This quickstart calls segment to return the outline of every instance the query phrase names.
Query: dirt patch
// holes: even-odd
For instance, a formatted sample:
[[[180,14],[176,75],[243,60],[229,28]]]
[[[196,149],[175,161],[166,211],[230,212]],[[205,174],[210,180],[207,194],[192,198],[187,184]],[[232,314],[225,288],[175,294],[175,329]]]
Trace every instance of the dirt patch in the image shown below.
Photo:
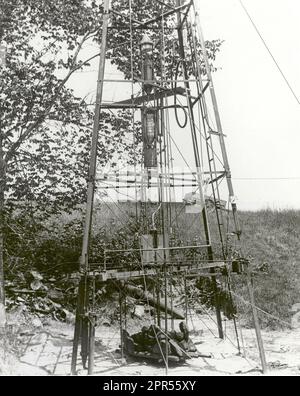
[[[226,338],[222,341],[212,332],[210,326],[203,326],[203,319],[193,321],[192,338],[196,345],[199,352],[204,355],[211,355],[211,358],[203,357],[188,360],[180,366],[170,365],[168,374],[175,376],[218,376],[241,375],[246,376],[261,375],[259,358],[256,345],[255,334],[252,329],[243,329],[240,339],[241,353],[239,353],[231,321],[226,323]],[[19,355],[4,353],[3,342],[1,351],[0,368],[1,375],[52,376],[63,376],[70,375],[70,366],[72,350],[73,326],[54,321],[48,321],[39,328],[28,330],[18,335],[20,344]],[[102,376],[165,376],[166,372],[164,365],[154,364],[148,361],[128,359],[122,359],[119,346],[120,333],[117,326],[102,326],[97,328],[96,335],[96,346],[95,375]],[[276,376],[295,375],[300,375],[300,329],[281,332],[275,331],[263,332],[263,336],[268,364],[270,368],[268,374]],[[81,361],[78,357],[78,375],[87,375],[86,371],[82,369]]]

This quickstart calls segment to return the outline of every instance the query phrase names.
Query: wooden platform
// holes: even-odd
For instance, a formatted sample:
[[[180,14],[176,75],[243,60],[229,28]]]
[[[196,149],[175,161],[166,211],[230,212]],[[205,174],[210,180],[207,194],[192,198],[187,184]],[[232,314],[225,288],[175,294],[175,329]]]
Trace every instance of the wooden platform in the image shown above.
[[[119,269],[95,270],[90,272],[90,276],[96,276],[100,281],[115,280],[126,280],[134,278],[151,277],[156,276],[160,273],[164,272],[164,266],[148,267],[138,270],[131,270],[125,269],[123,272]],[[229,263],[221,262],[215,262],[211,263],[204,263],[181,265],[168,265],[167,272],[170,274],[185,274],[190,277],[220,275],[218,274],[212,274],[209,272],[204,272],[205,270],[209,270],[213,269],[217,270],[226,267]]]

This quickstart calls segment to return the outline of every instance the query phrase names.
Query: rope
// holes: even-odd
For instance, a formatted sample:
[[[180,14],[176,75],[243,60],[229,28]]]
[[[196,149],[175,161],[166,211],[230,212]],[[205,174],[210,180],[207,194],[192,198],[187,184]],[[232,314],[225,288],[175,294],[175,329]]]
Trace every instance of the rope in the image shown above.
[[[213,148],[209,142],[207,141],[206,143],[208,147],[210,147],[213,151],[216,158],[222,166],[224,166],[223,162],[219,155],[213,150]],[[195,122],[193,122],[193,124],[195,128],[199,133],[201,137],[205,140],[206,139],[201,130]],[[179,98],[177,99],[179,103],[180,104],[182,105],[182,102]],[[211,128],[208,129],[212,130]]]
[[[199,319],[205,326],[214,337],[216,337],[216,335],[206,323],[200,315],[198,315],[196,311],[195,312]],[[190,306],[188,303],[188,310],[190,315],[191,321],[194,329],[195,331],[195,327],[192,319],[192,311]]]
[[[205,313],[215,325],[217,325],[218,328],[218,323],[217,323],[206,309],[203,304],[200,304],[201,308],[205,311]],[[237,349],[239,350],[239,349],[236,344],[232,341],[230,337],[229,338],[227,334],[227,337],[226,337],[231,344]],[[197,312],[195,312],[196,314],[199,318],[201,320],[200,314],[197,314]],[[206,326],[214,336],[215,336],[213,332],[209,329],[207,325]]]
[[[231,278],[229,274],[226,278],[227,282],[227,284],[226,284],[228,289],[227,292],[228,293],[231,306],[232,310],[235,308],[233,299],[232,295]],[[241,353],[240,341],[239,336],[237,324],[236,317],[233,312],[233,319],[235,332],[237,343],[239,354]]]
[[[267,316],[268,316],[283,324],[287,325],[290,329],[291,328],[291,324],[268,312],[246,300],[241,296],[232,291],[231,292],[232,294],[242,302],[246,305],[250,305],[251,306]]]
[[[173,89],[174,89],[174,103],[175,115],[176,121],[178,125],[181,129],[183,129],[187,126],[188,122],[188,117],[187,113],[185,109],[182,105],[179,104],[178,106],[177,101],[177,97],[176,93],[177,87],[177,80],[179,72],[179,67],[182,63],[182,61],[179,61],[176,66],[175,73],[175,77],[174,79],[175,81]],[[178,115],[178,108],[180,108],[183,110],[185,117],[183,124],[180,123]]]
[[[238,316],[237,315],[237,320],[240,333],[241,343],[242,343],[242,347],[245,359],[247,357],[246,348],[243,334],[242,329],[242,327]]]

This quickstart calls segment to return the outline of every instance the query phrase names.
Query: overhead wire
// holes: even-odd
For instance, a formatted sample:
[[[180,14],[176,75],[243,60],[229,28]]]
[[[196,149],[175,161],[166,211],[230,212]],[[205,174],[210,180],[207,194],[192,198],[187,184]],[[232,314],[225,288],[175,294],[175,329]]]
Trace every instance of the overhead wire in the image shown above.
[[[289,181],[296,180],[300,180],[300,177],[263,177],[248,177],[250,178],[244,177],[246,178],[233,177],[233,180],[248,181],[282,181],[284,180]]]
[[[290,328],[291,328],[291,323],[288,322],[283,320],[275,315],[272,314],[268,312],[246,300],[241,296],[238,294],[234,292],[232,292],[233,295],[246,305],[248,305],[255,308],[262,313],[271,318],[281,323]]]
[[[297,102],[300,105],[300,101],[287,77],[280,66],[277,60],[273,54],[271,50],[263,36],[253,18],[244,4],[242,0],[239,0],[239,2],[255,30],[262,42],[267,51],[272,59],[280,74],[284,80],[286,84],[292,95]]]

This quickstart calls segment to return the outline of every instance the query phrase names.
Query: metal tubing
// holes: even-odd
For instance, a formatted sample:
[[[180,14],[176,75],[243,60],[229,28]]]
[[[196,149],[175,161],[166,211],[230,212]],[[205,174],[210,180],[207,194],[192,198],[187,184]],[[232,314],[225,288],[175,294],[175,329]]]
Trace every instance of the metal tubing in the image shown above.
[[[80,271],[83,275],[88,272],[88,252],[89,248],[92,217],[94,198],[97,155],[97,148],[99,133],[100,114],[103,92],[103,84],[105,68],[105,58],[107,43],[107,37],[110,14],[109,13],[110,0],[104,0],[104,9],[102,33],[101,55],[100,55],[98,79],[96,99],[95,115],[93,129],[92,143],[90,160],[88,186],[87,200],[85,222],[84,233],[80,263]],[[82,314],[86,313],[83,305],[87,304],[86,297],[88,294],[86,290],[82,291],[82,284],[79,288],[78,302],[76,320],[74,335],[74,339],[71,370],[74,375],[76,374],[76,366],[77,360],[79,339],[82,332],[83,323]],[[86,360],[84,356],[82,360]],[[86,282],[84,287],[87,287]]]
[[[109,14],[109,7],[110,1],[106,0],[104,2],[104,10],[102,34],[101,54],[100,57],[98,79],[96,99],[95,116],[94,120],[92,141],[90,161],[89,172],[88,186],[87,207],[86,212],[84,233],[81,258],[80,263],[80,268],[83,272],[88,269],[88,255],[92,217],[94,198],[97,157],[97,147],[99,136],[99,129],[103,90],[103,84],[105,69],[105,63],[107,43],[107,35],[110,15]]]

